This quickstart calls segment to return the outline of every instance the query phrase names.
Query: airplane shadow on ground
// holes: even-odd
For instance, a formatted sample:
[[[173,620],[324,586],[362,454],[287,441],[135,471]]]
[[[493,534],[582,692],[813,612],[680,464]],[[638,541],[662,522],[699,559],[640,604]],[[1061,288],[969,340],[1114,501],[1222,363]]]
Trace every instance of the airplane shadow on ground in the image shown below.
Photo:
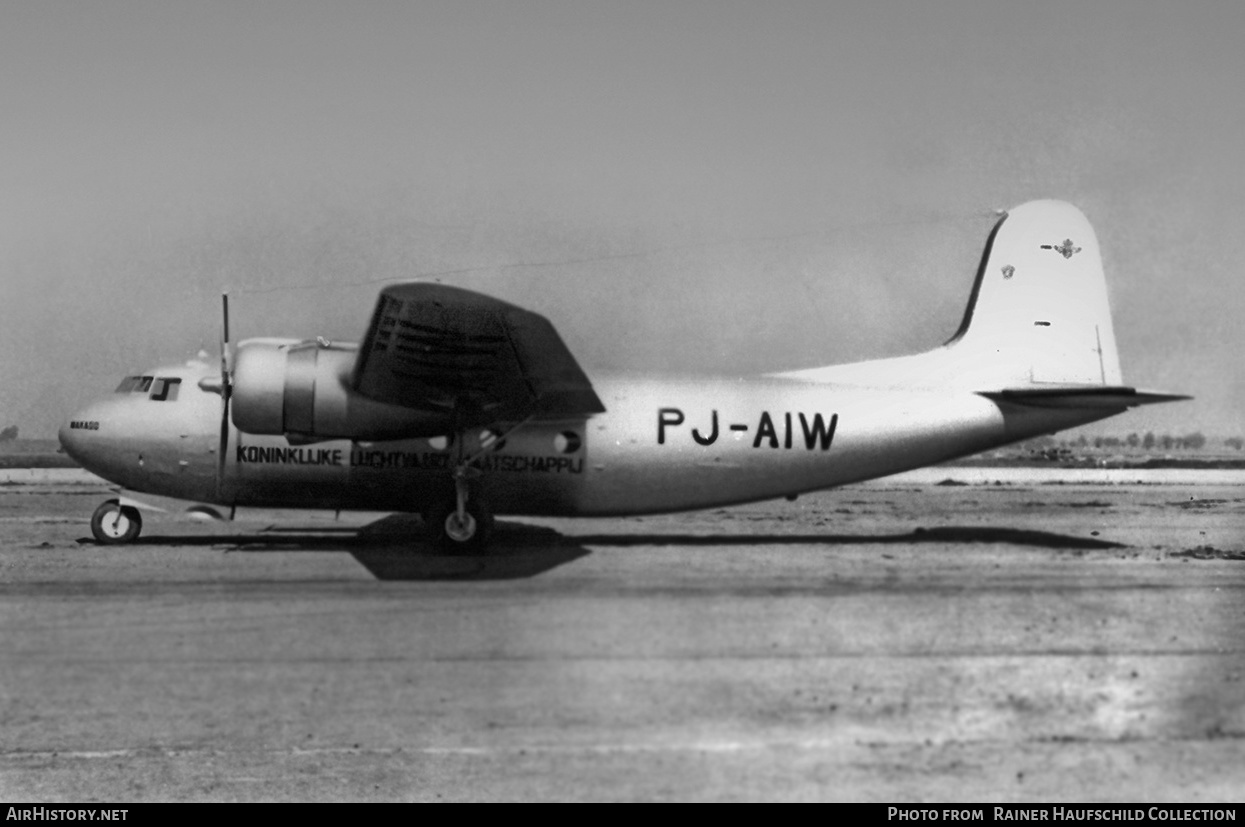
[[[423,521],[416,515],[395,514],[361,527],[275,526],[240,534],[166,535],[144,535],[133,542],[135,546],[209,547],[244,553],[297,552],[346,552],[379,580],[408,581],[479,581],[531,578],[591,553],[586,549],[552,529],[498,520],[487,552],[478,554],[442,552],[424,539]],[[96,544],[92,538],[81,538],[79,544]]]
[[[778,534],[714,535],[659,533],[578,535],[573,538],[574,542],[587,546],[634,546],[647,545],[664,546],[819,545],[921,544],[972,543],[1022,545],[1056,549],[1091,550],[1125,548],[1123,544],[1098,539],[1072,536],[1036,530],[993,527],[950,527],[920,528],[908,533],[887,535]]]
[[[996,528],[977,526],[946,526],[938,528],[919,528],[905,534],[581,534],[573,540],[585,546],[871,546],[877,544],[952,543],[1005,543],[1014,546],[1035,546],[1043,548],[1096,549],[1127,548],[1124,544],[1084,537],[1076,537],[1024,528]]]
[[[1004,544],[1079,551],[1125,548],[1121,543],[1036,530],[995,527],[938,527],[897,534],[834,535],[830,534],[714,534],[630,533],[566,536],[554,529],[498,520],[488,551],[481,554],[446,554],[424,541],[422,520],[411,514],[395,514],[361,527],[270,527],[244,534],[218,534],[140,537],[134,545],[205,546],[246,553],[289,552],[347,552],[379,580],[416,581],[481,581],[531,578],[591,554],[587,547],[684,546],[688,547],[790,545]],[[93,545],[95,541],[85,537],[78,542]]]

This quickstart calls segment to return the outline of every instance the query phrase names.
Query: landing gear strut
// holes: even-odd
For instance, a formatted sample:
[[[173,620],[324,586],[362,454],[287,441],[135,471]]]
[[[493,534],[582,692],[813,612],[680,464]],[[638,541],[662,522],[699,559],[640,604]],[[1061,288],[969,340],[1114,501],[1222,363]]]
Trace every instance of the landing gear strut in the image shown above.
[[[142,528],[142,520],[140,512],[132,506],[124,506],[114,499],[100,505],[93,514],[90,525],[93,536],[100,544],[123,544],[131,542],[139,536]]]
[[[507,437],[530,420],[530,416],[501,434],[493,433],[491,439],[481,441],[481,447],[472,454],[467,454],[465,443],[466,431],[460,427],[455,429],[454,441],[457,447],[457,455],[451,474],[454,485],[454,495],[439,502],[424,513],[429,538],[435,546],[450,552],[481,552],[487,543],[493,527],[493,517],[480,495],[475,481],[484,473],[473,464],[485,455],[502,447]]]
[[[454,498],[446,498],[424,514],[431,543],[443,550],[453,552],[480,552],[486,544],[493,525],[493,518],[478,494],[472,496],[471,481],[480,476],[482,472],[460,460],[452,473],[455,490]]]

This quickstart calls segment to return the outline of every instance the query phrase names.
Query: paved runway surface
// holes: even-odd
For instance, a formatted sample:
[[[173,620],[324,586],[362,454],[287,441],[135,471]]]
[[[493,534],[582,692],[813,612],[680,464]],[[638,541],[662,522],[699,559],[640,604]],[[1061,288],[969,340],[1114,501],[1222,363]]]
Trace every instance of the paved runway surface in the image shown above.
[[[221,800],[705,799],[1225,801],[1245,796],[1245,491],[1229,485],[944,485],[886,482],[736,509],[646,519],[503,521],[494,553],[480,558],[438,557],[418,541],[416,518],[251,511],[232,524],[200,523],[174,514],[150,516],[138,545],[109,549],[90,542],[87,521],[105,491],[93,485],[38,481],[0,484],[0,799],[52,801]]]

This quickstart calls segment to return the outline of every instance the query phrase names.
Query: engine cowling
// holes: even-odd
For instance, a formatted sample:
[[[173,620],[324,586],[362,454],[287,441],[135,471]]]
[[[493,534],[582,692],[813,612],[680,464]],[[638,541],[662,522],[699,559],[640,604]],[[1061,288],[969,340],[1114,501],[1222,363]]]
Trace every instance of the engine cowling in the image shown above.
[[[293,341],[255,340],[241,343],[237,349],[232,376],[231,407],[233,424],[241,431],[252,434],[285,435],[295,440],[312,441],[333,439],[376,440],[428,437],[451,433],[451,419],[449,411],[423,410],[379,402],[357,393],[350,386],[350,375],[356,356],[357,346]]]

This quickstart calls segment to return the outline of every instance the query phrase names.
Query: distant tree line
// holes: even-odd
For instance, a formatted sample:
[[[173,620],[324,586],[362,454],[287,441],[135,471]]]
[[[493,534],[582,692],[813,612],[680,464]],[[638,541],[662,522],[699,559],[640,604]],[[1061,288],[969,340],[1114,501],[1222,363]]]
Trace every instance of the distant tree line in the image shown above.
[[[1147,432],[1140,442],[1141,447],[1148,450],[1156,447],[1162,450],[1200,450],[1205,446],[1207,439],[1201,432],[1196,432],[1183,436],[1174,436],[1166,434],[1156,437],[1153,432]],[[1139,443],[1134,440],[1138,435],[1132,433],[1127,444],[1134,447]]]
[[[1024,445],[1033,449],[1066,448],[1071,449],[1092,447],[1098,449],[1140,448],[1148,451],[1155,450],[1169,451],[1174,450],[1201,450],[1207,446],[1208,438],[1199,431],[1183,435],[1175,435],[1167,434],[1157,435],[1153,432],[1148,432],[1143,435],[1133,432],[1124,437],[1100,436],[1092,438],[1082,435],[1074,439],[1058,440],[1051,436],[1044,436],[1025,441]],[[1224,446],[1239,451],[1245,449],[1245,437],[1231,437],[1223,441]]]
[[[0,442],[16,440],[18,435],[18,427],[14,425],[0,430]]]

